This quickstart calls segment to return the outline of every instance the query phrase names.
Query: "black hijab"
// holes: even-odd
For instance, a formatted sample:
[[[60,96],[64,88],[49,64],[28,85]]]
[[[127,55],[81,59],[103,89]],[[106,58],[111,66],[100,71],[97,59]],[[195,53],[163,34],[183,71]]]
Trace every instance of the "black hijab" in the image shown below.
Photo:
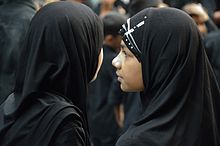
[[[116,145],[119,146],[203,146],[220,146],[219,124],[220,96],[218,86],[203,47],[200,36],[195,23],[189,16],[180,10],[173,8],[150,8],[145,9],[129,19],[128,19],[121,32],[124,36],[123,39],[130,50],[135,54],[142,65],[143,78],[145,89],[141,95],[141,99],[144,111],[140,119],[133,124],[124,135],[121,136]]]
[[[18,141],[17,145],[25,143],[27,139],[39,142],[40,136],[43,141],[50,138],[47,137],[48,133],[51,136],[61,120],[72,111],[68,111],[60,115],[56,120],[58,113],[62,113],[61,111],[67,107],[75,109],[71,113],[81,113],[82,110],[81,118],[87,113],[85,107],[87,92],[87,86],[93,77],[96,71],[98,62],[98,55],[102,46],[103,36],[102,24],[99,18],[91,9],[84,5],[79,3],[65,2],[55,2],[44,7],[36,14],[31,23],[29,31],[27,36],[26,43],[21,56],[14,96],[7,99],[1,107],[4,115],[3,120],[4,125],[0,132],[1,136],[5,135],[4,143],[12,143],[16,141],[16,138],[25,137]],[[40,131],[41,129],[43,133],[38,133],[38,140],[30,136],[26,136],[30,133],[36,133]],[[46,127],[46,129],[41,128]]]

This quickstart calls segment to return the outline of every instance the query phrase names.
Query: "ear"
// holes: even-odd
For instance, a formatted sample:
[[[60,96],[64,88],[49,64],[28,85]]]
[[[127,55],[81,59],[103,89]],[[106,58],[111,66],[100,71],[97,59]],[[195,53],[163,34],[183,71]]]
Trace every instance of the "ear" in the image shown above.
[[[113,36],[109,34],[110,35],[106,35],[104,39],[104,43],[107,44],[112,44],[112,43],[114,39],[114,37]]]

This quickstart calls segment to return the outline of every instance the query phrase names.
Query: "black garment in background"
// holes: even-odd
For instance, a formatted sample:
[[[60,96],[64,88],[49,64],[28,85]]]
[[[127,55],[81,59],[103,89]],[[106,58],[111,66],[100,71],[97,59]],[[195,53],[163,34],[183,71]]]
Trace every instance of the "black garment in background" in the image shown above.
[[[214,12],[214,11],[219,10],[220,10],[220,1],[218,0],[200,0],[202,4],[207,10],[210,16],[212,17]]]
[[[0,0],[0,6],[4,4],[5,2],[5,0]]]
[[[105,45],[103,45],[103,49],[104,55],[103,63],[100,69],[98,76],[96,80],[90,84],[89,88],[88,101],[88,118],[91,135],[94,146],[114,146],[119,135],[120,129],[117,124],[116,121],[114,113],[114,106],[121,103],[114,104],[110,104],[109,102],[110,98],[115,98],[110,95],[112,95],[111,91],[116,85],[120,90],[120,86],[118,82],[112,82],[117,78],[116,76],[114,67],[111,64],[112,60],[117,54],[115,50],[109,46]],[[114,94],[115,95],[121,95],[121,90]]]
[[[13,146],[46,146],[55,144],[64,146],[77,145],[90,146],[88,135],[87,119],[83,117],[86,115],[86,107],[87,86],[95,74],[98,62],[98,57],[103,40],[103,27],[100,19],[92,10],[83,4],[71,2],[56,2],[47,5],[39,10],[32,20],[21,56],[17,76],[14,97],[10,96],[4,103],[0,105],[1,118],[0,123],[2,123],[0,130],[0,145],[4,146],[8,145]],[[66,127],[70,127],[68,130]]]
[[[205,37],[204,42],[206,50],[207,55],[209,59],[215,73],[218,83],[219,87],[220,85],[220,31],[216,31],[218,32],[214,32],[210,33]]]
[[[125,132],[129,127],[131,125],[140,117],[142,110],[141,105],[142,107],[140,100],[140,94],[135,92],[130,92],[126,94],[124,98],[123,105],[124,103],[124,110],[125,114],[124,125],[122,132]]]
[[[120,135],[125,132],[132,123],[138,119],[138,118],[141,114],[142,110],[141,105],[142,107],[140,100],[140,94],[137,92],[121,92],[121,89],[117,87],[119,86],[115,86],[111,89],[109,103],[115,105],[119,104],[123,104],[124,110],[124,124],[122,129]],[[116,78],[113,82],[118,82],[118,80]],[[113,83],[115,84],[117,83]]]
[[[198,2],[201,0],[165,0],[163,1],[171,7],[173,7],[181,9],[185,4],[193,2]]]
[[[214,12],[216,11],[220,11],[220,1],[218,0],[201,0],[202,5],[206,8],[210,17],[213,18]],[[220,28],[220,25],[218,25],[218,28]]]
[[[117,142],[116,146],[203,146],[220,146],[220,96],[218,85],[210,64],[206,55],[200,35],[196,25],[193,21],[192,18],[182,11],[174,8],[163,8],[159,9],[149,8],[142,11],[130,19],[130,29],[139,24],[139,27],[134,29],[130,36],[132,36],[141,52],[135,56],[140,56],[140,60],[142,65],[143,80],[145,88],[141,96],[141,101],[144,108],[144,111],[140,119],[129,128],[126,133],[121,136]],[[129,46],[129,41],[126,42],[125,35],[123,39],[133,53],[137,53],[136,48]]]
[[[207,26],[207,31],[208,33],[213,32],[218,30],[218,28],[216,24],[211,20],[213,19],[209,19],[209,20],[205,22],[206,28]]]
[[[15,81],[16,72],[18,64],[17,65],[18,60],[25,38],[31,20],[36,11],[33,3],[32,0],[23,0],[21,1],[9,2],[5,4],[0,7],[0,62],[0,104],[6,99],[8,95],[12,93],[14,91]]]

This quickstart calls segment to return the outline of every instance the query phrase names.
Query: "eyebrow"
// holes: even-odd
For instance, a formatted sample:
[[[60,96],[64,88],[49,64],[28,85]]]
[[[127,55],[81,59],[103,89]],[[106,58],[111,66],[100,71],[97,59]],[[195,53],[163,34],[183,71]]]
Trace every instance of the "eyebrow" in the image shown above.
[[[123,48],[128,47],[124,44],[119,45]]]

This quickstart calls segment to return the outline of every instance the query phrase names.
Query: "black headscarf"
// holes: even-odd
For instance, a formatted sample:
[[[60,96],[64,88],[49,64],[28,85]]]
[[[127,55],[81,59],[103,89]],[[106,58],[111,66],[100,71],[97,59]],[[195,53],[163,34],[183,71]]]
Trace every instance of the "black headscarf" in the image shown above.
[[[43,8],[36,14],[31,23],[30,28],[28,33],[24,50],[22,52],[17,78],[14,97],[9,97],[2,106],[4,117],[4,125],[0,132],[0,134],[5,136],[6,143],[12,143],[16,141],[16,138],[23,137],[17,145],[26,143],[28,138],[28,133],[36,133],[41,130],[43,132],[38,135],[42,138],[41,140],[50,139],[44,135],[49,135],[51,136],[56,128],[53,125],[57,126],[62,119],[72,112],[66,112],[62,114],[56,120],[58,113],[62,113],[61,111],[67,107],[74,108],[77,112],[82,111],[82,116],[86,114],[85,103],[87,92],[87,86],[93,77],[96,71],[98,62],[98,57],[103,40],[103,27],[100,19],[91,9],[84,5],[79,3],[65,2],[57,2],[48,5]],[[32,137],[33,141],[30,142],[39,142],[40,138],[37,140]],[[42,124],[47,128],[42,130],[43,127]]]
[[[140,119],[132,125],[124,135],[122,135],[117,143],[117,146],[205,146],[220,146],[219,126],[220,98],[219,89],[203,47],[199,33],[195,24],[192,19],[183,12],[174,8],[149,8],[142,11],[136,15],[128,19],[121,32],[124,36],[123,39],[128,47],[138,58],[142,65],[143,78],[145,89],[141,94],[141,98],[144,111]]]

